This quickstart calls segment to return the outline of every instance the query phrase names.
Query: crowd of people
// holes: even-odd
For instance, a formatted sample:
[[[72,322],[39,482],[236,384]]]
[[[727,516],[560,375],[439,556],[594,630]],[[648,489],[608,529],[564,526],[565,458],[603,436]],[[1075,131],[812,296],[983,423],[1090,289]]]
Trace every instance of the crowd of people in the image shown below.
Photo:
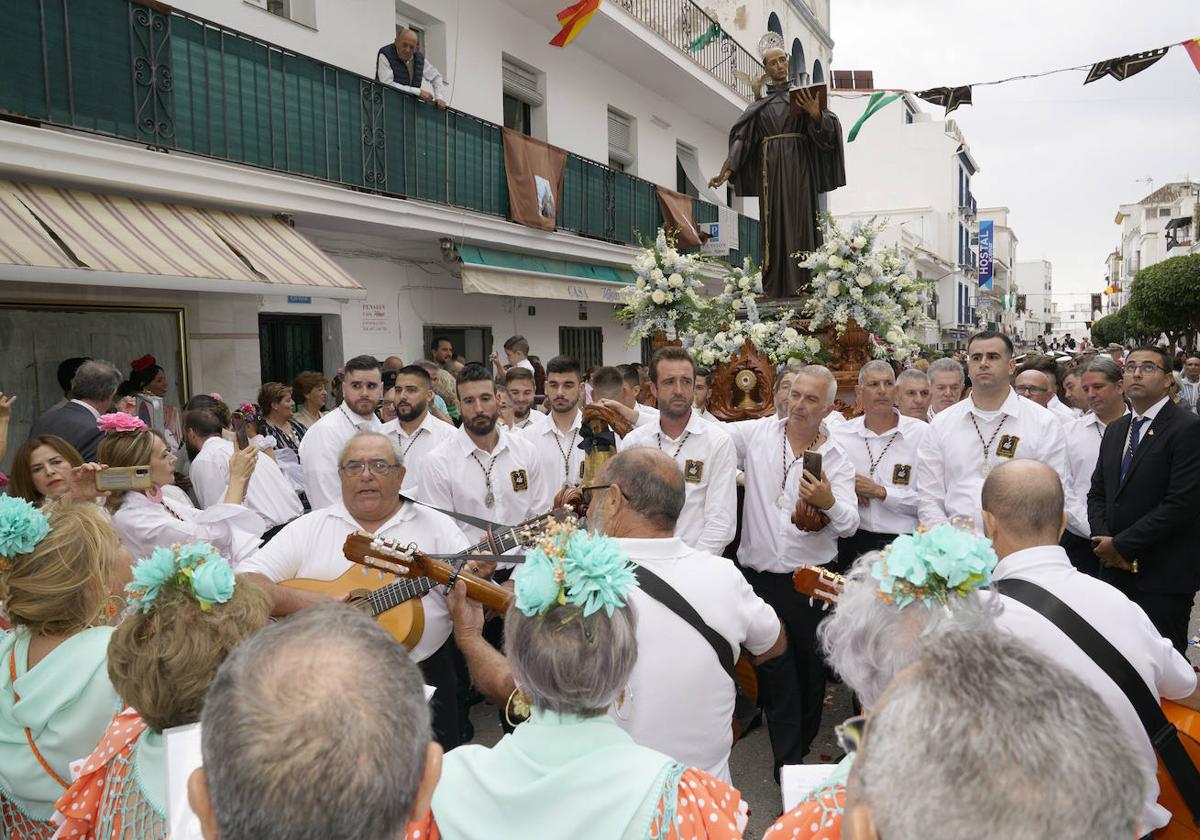
[[[187,798],[206,838],[742,838],[748,813],[729,764],[736,737],[763,721],[775,772],[812,758],[831,675],[851,690],[859,714],[838,727],[845,756],[764,834],[775,838],[1140,838],[1168,825],[1154,759],[1170,738],[1148,727],[1142,695],[1200,708],[1196,671],[1186,658],[1191,610],[1200,579],[1190,548],[1200,499],[1200,355],[1153,348],[1018,358],[1007,335],[976,333],[961,357],[863,365],[851,398],[825,366],[789,361],[775,371],[768,417],[723,423],[710,372],[679,347],[660,348],[645,365],[583,367],[568,355],[541,362],[521,335],[485,360],[469,363],[439,336],[423,361],[354,356],[330,380],[316,371],[261,385],[252,403],[195,393],[175,409],[164,371],[150,355],[133,362],[128,377],[106,360],[67,359],[58,370],[65,400],[41,413],[15,452],[0,510],[0,820],[4,838],[167,838],[165,730],[201,722],[203,763],[188,779]],[[370,591],[342,547],[357,532],[452,563],[451,585],[423,578]],[[491,748],[473,742],[470,708],[482,700],[495,705],[507,734]],[[401,38],[379,61],[399,80],[424,77]],[[507,611],[486,610],[461,575],[511,601]],[[805,568],[826,582],[823,598],[796,583]],[[0,394],[0,456],[14,396]],[[383,619],[400,608],[416,616],[402,633]],[[1098,658],[1090,636],[1100,636],[1111,652]]]

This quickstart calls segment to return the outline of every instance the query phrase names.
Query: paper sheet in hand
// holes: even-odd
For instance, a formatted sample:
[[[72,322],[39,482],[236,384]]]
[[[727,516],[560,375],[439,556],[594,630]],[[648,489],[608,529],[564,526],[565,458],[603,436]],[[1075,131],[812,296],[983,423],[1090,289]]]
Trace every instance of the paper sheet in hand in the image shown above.
[[[782,766],[780,774],[780,784],[783,807],[785,813],[795,807],[804,796],[813,789],[823,784],[837,766],[836,764],[799,764]]]
[[[822,83],[806,86],[797,86],[789,89],[789,102],[792,113],[799,114],[803,112],[803,110],[799,103],[798,94],[801,91],[806,91],[810,96],[814,95],[818,97],[821,111],[828,110],[828,89],[827,85]]]
[[[201,742],[201,723],[196,723],[164,730],[166,751],[169,836],[172,840],[202,840],[199,821],[187,801],[187,781],[191,772],[202,765]]]

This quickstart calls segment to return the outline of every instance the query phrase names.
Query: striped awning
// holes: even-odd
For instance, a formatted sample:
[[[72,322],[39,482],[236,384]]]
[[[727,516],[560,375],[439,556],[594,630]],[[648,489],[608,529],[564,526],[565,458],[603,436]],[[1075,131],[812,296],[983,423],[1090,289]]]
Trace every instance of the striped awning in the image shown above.
[[[274,217],[236,213],[38,184],[0,181],[0,279],[30,279],[51,282],[77,282],[207,291],[280,294],[298,291],[314,296],[363,297],[366,292],[357,281],[285,221]]]

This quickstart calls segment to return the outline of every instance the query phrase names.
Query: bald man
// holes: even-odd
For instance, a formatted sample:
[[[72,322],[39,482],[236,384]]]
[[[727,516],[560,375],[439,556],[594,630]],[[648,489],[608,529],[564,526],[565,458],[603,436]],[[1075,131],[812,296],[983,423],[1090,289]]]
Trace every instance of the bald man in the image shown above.
[[[982,488],[983,523],[1000,559],[993,573],[993,590],[1004,591],[1005,582],[1019,580],[1035,584],[1066,605],[1100,633],[1126,658],[1158,698],[1195,700],[1196,676],[1187,660],[1157,630],[1141,608],[1112,586],[1075,570],[1059,541],[1067,522],[1062,485],[1056,472],[1045,464],[1030,460],[1015,460],[994,468]],[[1079,676],[1100,695],[1138,747],[1148,787],[1142,829],[1147,835],[1168,823],[1171,814],[1157,804],[1159,789],[1155,776],[1155,754],[1145,730],[1128,698],[1118,685],[1051,620],[1018,600],[993,592],[988,595],[1000,599],[997,624]]]

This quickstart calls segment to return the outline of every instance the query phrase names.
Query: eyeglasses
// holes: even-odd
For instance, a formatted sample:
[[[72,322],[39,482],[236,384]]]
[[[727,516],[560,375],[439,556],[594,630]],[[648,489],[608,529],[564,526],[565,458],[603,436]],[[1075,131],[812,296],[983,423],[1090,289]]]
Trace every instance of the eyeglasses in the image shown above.
[[[1147,362],[1148,363],[1127,363],[1124,368],[1125,373],[1140,373],[1152,376],[1155,371],[1165,371],[1165,369],[1159,365]]]
[[[361,475],[365,469],[369,469],[371,474],[377,476],[381,476],[385,475],[390,471],[398,469],[400,465],[389,463],[381,459],[377,459],[369,462],[355,461],[351,461],[339,467],[339,471],[351,476],[356,477]]]
[[[864,715],[858,715],[845,720],[842,724],[835,726],[834,731],[839,746],[847,753],[857,752],[861,745],[868,717]]]
[[[612,483],[586,485],[578,487],[585,504],[590,504],[592,499],[593,493],[595,491],[607,489],[615,485]],[[629,501],[628,495],[618,487],[619,491],[624,498]]]
[[[1019,394],[1039,394],[1048,392],[1050,390],[1045,387],[1026,385],[1016,385],[1014,389]]]

